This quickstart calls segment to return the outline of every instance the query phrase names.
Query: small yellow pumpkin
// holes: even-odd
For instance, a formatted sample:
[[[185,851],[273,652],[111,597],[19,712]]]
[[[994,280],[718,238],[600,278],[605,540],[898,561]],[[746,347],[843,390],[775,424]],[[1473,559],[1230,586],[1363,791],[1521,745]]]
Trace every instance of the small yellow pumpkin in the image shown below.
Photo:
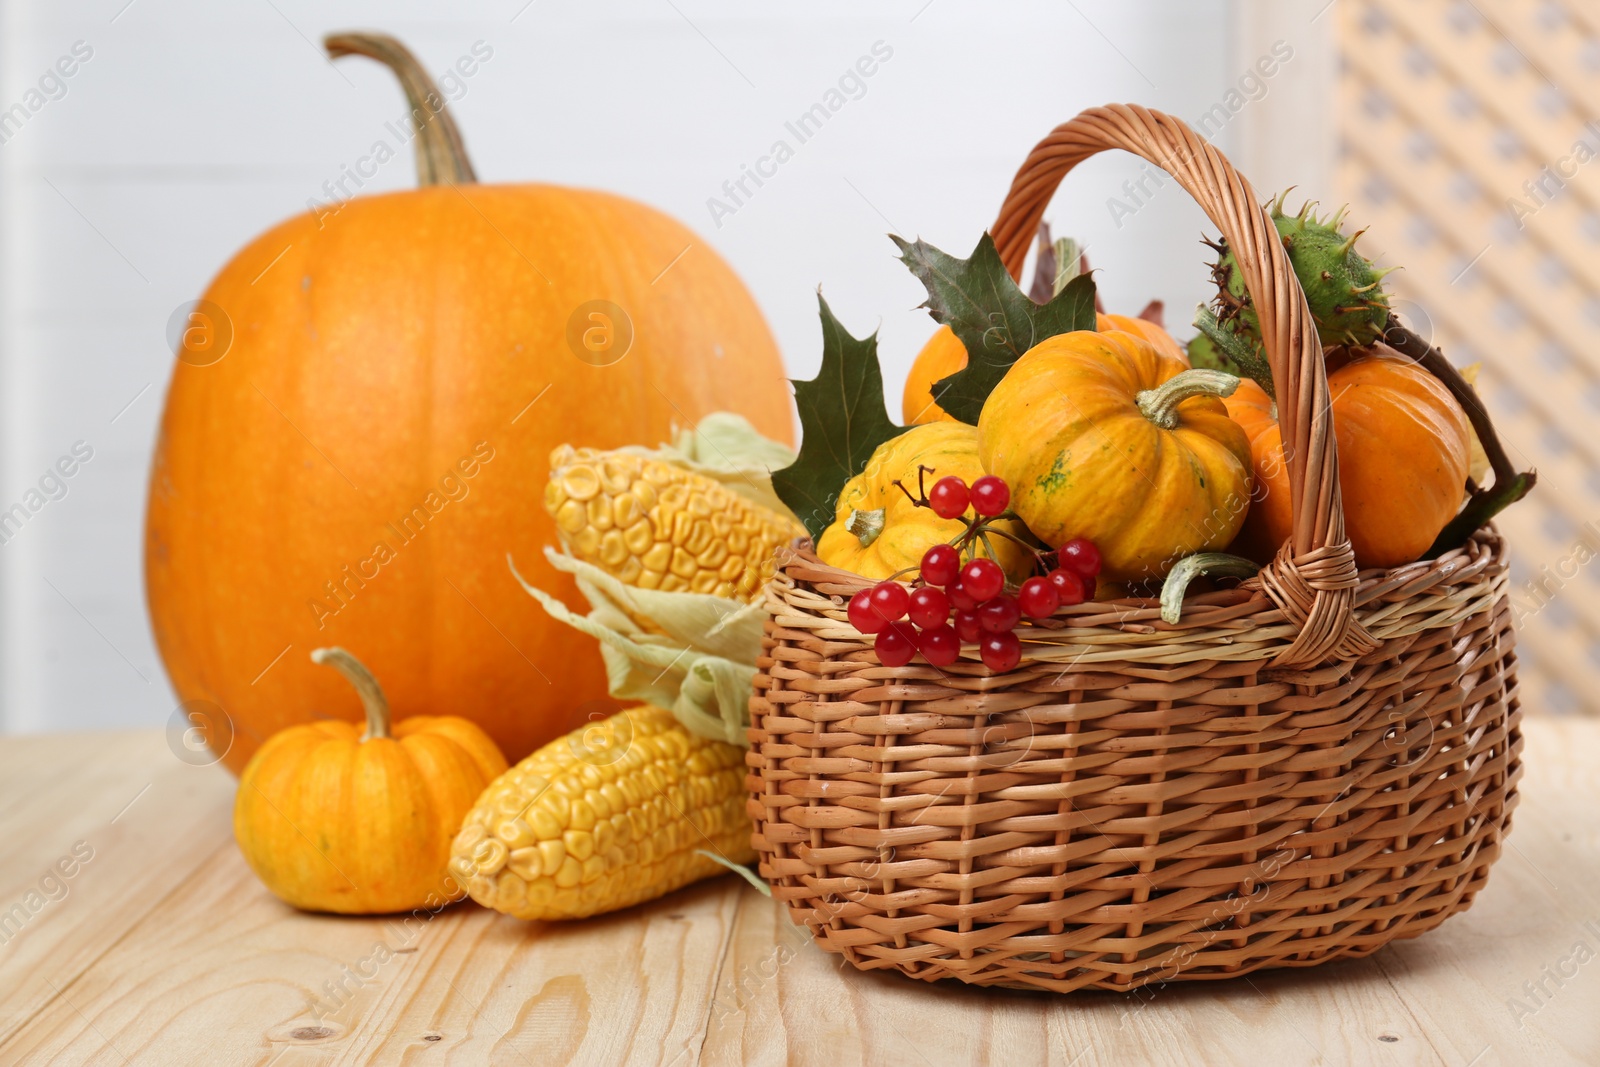
[[[1087,537],[1100,549],[1106,579],[1136,581],[1157,578],[1184,555],[1227,547],[1243,523],[1249,506],[1252,455],[1244,430],[1231,419],[1219,397],[1231,392],[1239,380],[1222,372],[1189,369],[1185,362],[1129,332],[1078,331],[1049,338],[1022,355],[987,399],[978,426],[978,452],[985,470],[1004,479],[1012,487],[1012,508],[1039,538],[1056,547],[1075,537]]]
[[[918,493],[919,467],[928,467],[922,484],[929,489],[939,478],[955,475],[970,484],[985,473],[978,460],[976,427],[953,421],[939,421],[917,426],[877,447],[861,474],[846,483],[836,504],[836,519],[823,533],[817,544],[817,554],[824,562],[875,579],[885,579],[905,569],[918,567],[923,553],[933,544],[951,541],[965,529],[960,519],[940,519],[930,508],[918,506],[895,482],[899,481],[912,496]],[[1021,546],[1001,535],[989,538],[996,559],[1011,581],[1019,581],[1029,575],[1033,559]],[[1026,536],[1021,523],[1008,522],[999,525],[1015,536]],[[988,555],[979,542],[979,554]]]
[[[351,914],[380,914],[426,907],[434,910],[466,892],[447,875],[451,841],[484,788],[508,769],[505,758],[485,732],[467,720],[449,716],[413,716],[391,726],[388,704],[376,680],[359,661],[341,648],[324,648],[312,653],[314,662],[330,664],[346,676],[359,692],[366,710],[366,731],[347,721],[327,720],[289,727],[272,736],[252,757],[241,776],[234,811],[234,835],[251,869],[276,896],[300,909]]]

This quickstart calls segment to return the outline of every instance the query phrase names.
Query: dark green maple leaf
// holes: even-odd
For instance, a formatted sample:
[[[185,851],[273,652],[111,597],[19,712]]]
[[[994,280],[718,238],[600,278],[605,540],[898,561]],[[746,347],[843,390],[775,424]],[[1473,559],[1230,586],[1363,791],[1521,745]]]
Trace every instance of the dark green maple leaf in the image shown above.
[[[902,254],[901,259],[929,292],[925,304],[936,321],[948,325],[965,346],[969,356],[966,368],[934,384],[933,394],[939,406],[958,420],[976,425],[986,398],[1020,356],[1039,342],[1061,333],[1095,329],[1095,289],[1091,275],[1078,275],[1044,305],[1034,302],[1007,273],[990,235],[985,232],[969,259],[958,259],[921,240],[911,243],[891,234]]]
[[[885,403],[881,370],[877,353],[876,333],[863,340],[852,337],[836,319],[819,291],[818,297],[823,336],[823,357],[817,377],[809,381],[792,380],[803,433],[796,462],[771,474],[775,492],[802,521],[814,540],[833,522],[837,499],[847,481],[861,472],[877,447],[905,430],[890,420]]]

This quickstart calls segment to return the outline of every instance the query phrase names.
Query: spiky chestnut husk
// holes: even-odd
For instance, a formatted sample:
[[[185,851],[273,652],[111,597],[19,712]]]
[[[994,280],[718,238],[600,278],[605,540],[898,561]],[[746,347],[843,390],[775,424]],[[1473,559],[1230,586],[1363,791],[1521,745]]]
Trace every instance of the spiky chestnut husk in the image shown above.
[[[1269,205],[1269,214],[1279,233],[1291,265],[1304,290],[1322,345],[1368,346],[1380,340],[1391,309],[1380,280],[1394,268],[1378,269],[1354,248],[1363,230],[1347,236],[1340,228],[1346,208],[1323,220],[1313,213],[1314,202],[1308,200],[1296,215],[1288,215],[1282,210],[1287,191]],[[1260,345],[1259,323],[1234,255],[1223,240],[1210,244],[1220,255],[1212,270],[1218,293],[1215,305],[1218,321],[1226,328],[1245,337],[1254,345]]]

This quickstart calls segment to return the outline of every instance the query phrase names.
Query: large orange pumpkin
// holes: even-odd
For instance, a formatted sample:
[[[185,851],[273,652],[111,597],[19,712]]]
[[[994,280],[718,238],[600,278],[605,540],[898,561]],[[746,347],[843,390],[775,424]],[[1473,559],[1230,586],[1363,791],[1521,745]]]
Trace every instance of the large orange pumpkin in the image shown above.
[[[905,383],[902,402],[903,418],[907,425],[956,420],[937,405],[931,388],[940,380],[964,368],[967,362],[967,353],[963,344],[948,326],[941,326],[930,338],[918,355]],[[1187,357],[1182,348],[1162,327],[1145,319],[1115,314],[1098,313],[1096,317],[1097,331],[1120,330],[1139,336],[1153,345],[1159,354],[1187,364]]]
[[[1465,412],[1438,378],[1385,345],[1362,350],[1336,350],[1328,362],[1328,381],[1347,533],[1359,567],[1392,567],[1418,560],[1461,506],[1468,477],[1472,434]],[[1233,551],[1265,563],[1293,532],[1287,466],[1273,402],[1255,382],[1245,379],[1224,404],[1250,441],[1255,481],[1254,498]]]
[[[327,39],[330,54],[370,54],[399,73],[419,125],[417,158],[424,189],[363,197],[291,218],[248,244],[215,278],[181,342],[153,464],[146,529],[146,588],[156,640],[179,699],[216,704],[235,729],[225,762],[237,773],[263,740],[320,706],[356,722],[363,712],[349,686],[311,665],[304,652],[328,643],[360,648],[371,669],[390,683],[397,718],[447,711],[479,723],[513,762],[584,721],[585,701],[606,695],[604,670],[593,639],[551,619],[523,594],[506,566],[509,552],[531,582],[574,601],[572,580],[548,566],[541,551],[557,534],[541,503],[551,449],[569,439],[606,447],[668,439],[671,430],[721,408],[741,412],[770,437],[790,441],[789,393],[775,344],[761,313],[730,268],[694,232],[654,210],[616,195],[543,184],[477,186],[454,125],[425,72],[397,41],[345,34]]]

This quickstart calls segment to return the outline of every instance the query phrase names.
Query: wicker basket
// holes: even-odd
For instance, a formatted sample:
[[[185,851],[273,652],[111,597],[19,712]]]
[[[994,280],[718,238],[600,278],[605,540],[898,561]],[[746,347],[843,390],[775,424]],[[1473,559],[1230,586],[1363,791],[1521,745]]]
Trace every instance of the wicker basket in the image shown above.
[[[786,553],[767,593],[770,618],[751,711],[750,806],[761,873],[819,944],[865,970],[896,969],[916,978],[1067,991],[1230,976],[1371,953],[1393,939],[1416,936],[1470,905],[1499,853],[1517,797],[1521,743],[1504,545],[1491,527],[1439,559],[1358,574],[1345,536],[1322,356],[1302,293],[1254,191],[1220,154],[1175,118],[1133,106],[1091,109],[1053,131],[1021,166],[992,233],[1014,276],[1053,190],[1078,162],[1109,147],[1127,150],[1170,171],[1237,249],[1274,367],[1284,440],[1290,443],[1294,535],[1271,565],[1239,588],[1190,597],[1179,624],[1164,624],[1153,600],[1085,603],[1019,629],[1025,655],[1016,670],[997,676],[967,652],[953,667],[884,667],[848,620],[844,602],[869,581],[821,563],[802,546]]]

